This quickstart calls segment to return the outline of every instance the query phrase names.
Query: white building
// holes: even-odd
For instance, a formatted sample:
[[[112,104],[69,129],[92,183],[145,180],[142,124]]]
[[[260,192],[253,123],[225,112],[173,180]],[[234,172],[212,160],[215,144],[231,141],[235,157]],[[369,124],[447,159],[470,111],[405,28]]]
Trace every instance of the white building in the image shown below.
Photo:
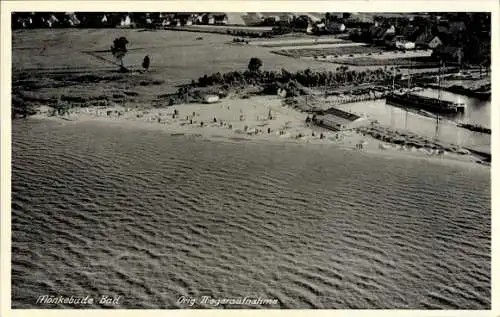
[[[400,50],[410,50],[415,49],[415,43],[413,42],[403,40],[399,40],[395,42],[395,47]]]
[[[438,36],[436,36],[428,43],[428,47],[432,49],[433,49],[443,44],[441,40],[440,40]]]
[[[128,15],[123,19],[121,20],[120,25],[122,27],[130,27],[131,25],[131,20],[129,16]]]
[[[48,27],[51,27],[56,23],[60,21],[54,16],[56,15],[51,15],[49,19],[46,22],[46,23]]]
[[[204,98],[204,102],[207,103],[214,103],[218,102],[220,98],[218,97],[220,96],[214,95],[206,95]]]
[[[312,25],[310,24],[309,23],[306,31],[307,34],[312,34],[314,29]]]

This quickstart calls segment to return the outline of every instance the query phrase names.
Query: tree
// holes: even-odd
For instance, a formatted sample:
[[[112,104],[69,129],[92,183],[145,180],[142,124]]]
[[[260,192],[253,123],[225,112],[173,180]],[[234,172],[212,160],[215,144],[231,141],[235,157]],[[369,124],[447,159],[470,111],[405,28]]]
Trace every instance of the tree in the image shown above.
[[[127,70],[124,66],[123,59],[127,53],[128,52],[127,47],[126,47],[129,42],[128,41],[125,37],[121,37],[115,39],[112,46],[111,47],[111,51],[113,55],[116,59],[120,60],[120,70],[123,71],[127,71]]]
[[[262,62],[259,58],[253,57],[252,57],[249,62],[248,66],[248,70],[252,72],[256,72],[259,71],[260,67],[262,66]]]

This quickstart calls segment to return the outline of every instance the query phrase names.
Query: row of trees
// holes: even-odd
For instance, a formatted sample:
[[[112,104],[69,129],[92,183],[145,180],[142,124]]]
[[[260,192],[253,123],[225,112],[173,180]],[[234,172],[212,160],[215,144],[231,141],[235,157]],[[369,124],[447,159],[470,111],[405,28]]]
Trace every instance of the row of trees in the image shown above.
[[[259,58],[253,57],[249,62],[247,71],[235,71],[223,73],[218,72],[210,75],[204,75],[197,80],[193,80],[190,85],[185,85],[179,88],[178,91],[170,96],[170,104],[196,101],[203,98],[196,94],[200,92],[195,88],[203,88],[203,91],[207,92],[207,88],[215,94],[226,93],[232,89],[236,89],[243,86],[256,86],[261,88],[260,93],[267,94],[275,94],[285,90],[287,97],[303,95],[310,93],[309,88],[319,88],[349,85],[358,85],[366,83],[378,83],[387,85],[392,82],[394,74],[396,74],[396,78],[401,76],[400,72],[393,67],[389,68],[381,68],[374,70],[368,70],[360,72],[350,70],[345,66],[338,67],[335,71],[313,71],[309,69],[296,72],[290,72],[284,69],[277,71],[259,70],[262,66],[262,62]]]
[[[338,67],[335,72],[331,71],[312,71],[311,69],[295,72],[290,72],[284,69],[280,71],[260,71],[259,69],[262,63],[259,59],[252,59],[249,64],[248,70],[244,71],[236,71],[224,73],[217,72],[217,73],[200,77],[197,81],[192,83],[193,86],[204,87],[215,85],[226,85],[249,84],[268,85],[276,82],[283,83],[294,81],[305,87],[312,87],[333,86],[348,85],[352,84],[357,85],[366,83],[383,82],[387,82],[392,80],[393,74],[392,69],[388,69],[380,68],[375,70],[357,71],[350,71],[346,66]]]

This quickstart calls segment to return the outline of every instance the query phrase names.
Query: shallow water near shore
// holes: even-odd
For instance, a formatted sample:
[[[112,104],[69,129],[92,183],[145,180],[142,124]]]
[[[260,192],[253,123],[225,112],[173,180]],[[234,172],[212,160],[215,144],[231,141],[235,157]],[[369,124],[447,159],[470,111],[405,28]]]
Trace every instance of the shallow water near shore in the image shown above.
[[[471,148],[485,148],[491,146],[491,135],[480,133],[457,127],[455,121],[473,122],[487,127],[491,126],[489,116],[491,103],[479,101],[477,99],[461,97],[461,101],[467,105],[466,111],[462,117],[448,118],[441,118],[439,125],[436,130],[436,119],[424,116],[411,111],[406,112],[404,108],[388,105],[384,99],[371,101],[366,101],[337,105],[336,107],[345,111],[352,112],[365,116],[378,121],[385,126],[401,130],[407,130],[420,135],[438,139],[444,142]],[[428,89],[419,93],[431,97],[435,97],[435,90]],[[457,101],[459,100],[456,94],[446,93],[446,100]]]
[[[12,302],[14,308],[55,308],[35,304],[36,298],[44,294],[75,296],[121,295],[123,299],[116,308],[167,308],[188,307],[178,303],[179,296],[246,297],[277,298],[281,308],[337,308],[490,309],[490,169],[481,166],[435,163],[419,159],[393,158],[312,144],[297,145],[268,142],[209,141],[186,136],[100,124],[64,124],[52,121],[13,121],[12,142]]]

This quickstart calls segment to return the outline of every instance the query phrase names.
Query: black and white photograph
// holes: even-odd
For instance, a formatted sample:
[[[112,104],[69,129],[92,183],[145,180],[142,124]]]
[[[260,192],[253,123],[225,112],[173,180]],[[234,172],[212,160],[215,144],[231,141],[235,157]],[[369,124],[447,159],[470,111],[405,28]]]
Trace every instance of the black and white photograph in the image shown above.
[[[10,309],[319,309],[492,310],[492,179],[491,174],[492,114],[492,50],[492,12],[475,10],[407,12],[401,4],[398,11],[353,12],[337,4],[322,12],[239,12],[193,12],[159,9],[110,11],[20,10],[10,11],[11,53],[10,119],[10,147]]]

